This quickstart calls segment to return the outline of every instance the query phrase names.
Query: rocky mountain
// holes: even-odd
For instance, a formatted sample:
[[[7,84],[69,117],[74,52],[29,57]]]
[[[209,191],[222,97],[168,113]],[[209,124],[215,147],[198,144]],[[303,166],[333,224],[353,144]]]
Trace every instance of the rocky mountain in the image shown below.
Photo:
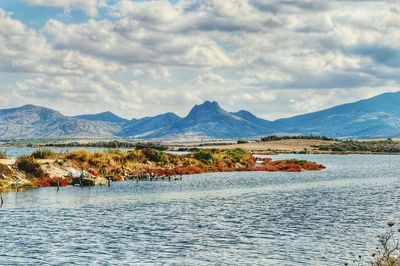
[[[358,102],[341,105],[328,109],[308,114],[296,116],[291,118],[277,120],[273,124],[277,132],[286,133],[311,135],[321,135],[344,138],[375,138],[396,137],[400,136],[400,92],[395,93],[385,93],[372,98],[359,101]]]
[[[171,126],[168,130],[160,132],[151,137],[179,136],[180,135],[194,135],[217,138],[231,138],[253,136],[265,134],[269,132],[267,128],[258,124],[226,111],[219,106],[217,102],[206,101],[203,104],[194,106],[187,116]]]
[[[96,114],[89,114],[74,116],[73,118],[91,121],[97,121],[113,123],[125,123],[130,121],[127,119],[122,118],[118,116],[113,113],[108,111],[109,112],[104,112]]]
[[[114,127],[107,123],[89,121],[85,120],[67,117],[56,111],[47,108],[34,106],[35,105],[28,105],[17,108],[5,109],[0,110],[0,138],[4,140],[7,139],[19,139],[42,138],[65,138],[69,137],[74,138],[93,138],[112,137],[119,129],[118,127]]]
[[[241,111],[230,113],[241,118],[248,121],[260,126],[272,129],[273,125],[273,122],[263,119],[257,117],[253,114],[250,112],[245,110],[241,110]]]
[[[118,136],[123,137],[143,137],[143,138],[156,135],[161,132],[168,131],[170,127],[182,119],[182,118],[173,113],[170,112],[152,117],[147,117],[140,119],[133,120],[125,124],[121,131],[118,134]]]
[[[321,135],[340,138],[377,138],[400,137],[400,92],[382,94],[372,98],[342,105],[316,112],[273,121],[264,120],[244,110],[238,112],[230,113],[220,107],[218,103],[207,101],[202,104],[194,106],[187,116],[182,118],[173,113],[167,113],[155,116],[129,120],[121,118],[110,112],[97,114],[68,117],[52,109],[30,105],[17,108],[6,109],[0,110],[0,139],[61,138],[104,138],[108,137],[149,139],[156,138],[200,137],[205,138],[235,138],[256,137],[271,134],[290,134]]]

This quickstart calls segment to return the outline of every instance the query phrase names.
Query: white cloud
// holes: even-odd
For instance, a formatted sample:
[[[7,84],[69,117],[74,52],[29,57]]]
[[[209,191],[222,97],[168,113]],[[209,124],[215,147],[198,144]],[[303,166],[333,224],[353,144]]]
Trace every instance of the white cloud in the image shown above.
[[[103,111],[104,106],[121,114],[127,115],[136,113],[141,103],[141,98],[138,93],[137,85],[133,83],[125,84],[115,81],[106,76],[98,75],[90,75],[83,79],[79,77],[63,77],[57,76],[53,77],[45,76],[40,76],[36,78],[23,81],[16,84],[15,94],[20,102],[28,102],[33,100],[39,104],[47,106],[72,114],[76,113],[76,109],[80,112],[98,112]]]
[[[168,0],[152,1],[133,1],[123,0],[111,2],[99,1],[25,0],[32,5],[60,7],[67,11],[78,9],[93,17],[83,22],[50,18],[42,29],[34,30],[0,9],[0,71],[4,73],[21,73],[21,80],[12,80],[9,85],[15,87],[22,100],[40,102],[61,96],[65,103],[75,103],[83,99],[95,99],[101,104],[89,103],[93,110],[119,108],[127,116],[140,116],[171,110],[184,115],[192,105],[204,100],[217,100],[229,110],[250,109],[260,116],[271,118],[308,112],[385,91],[398,90],[400,81],[398,73],[400,66],[400,34],[398,28],[400,20],[400,7],[393,2],[277,1],[253,0],[182,0],[173,5]],[[101,18],[94,17],[101,9]],[[70,113],[78,109],[70,107]]]
[[[9,17],[8,14],[0,9],[0,70],[4,72],[19,72],[38,73],[50,75],[85,75],[89,72],[114,72],[122,69],[122,66],[114,63],[106,63],[94,57],[82,54],[77,50],[56,50],[48,41],[43,34],[28,28],[20,22]]]
[[[114,23],[110,21],[106,20],[97,21],[92,19],[86,23],[80,24],[73,24],[67,25],[56,20],[49,20],[44,29],[46,33],[50,35],[56,48],[60,50],[77,50],[88,55],[124,64],[135,64],[142,63],[196,67],[200,66],[211,67],[220,67],[229,66],[233,64],[229,57],[212,39],[200,36],[192,35],[175,35],[167,33],[155,32],[141,28],[139,25],[127,18],[125,18]]]

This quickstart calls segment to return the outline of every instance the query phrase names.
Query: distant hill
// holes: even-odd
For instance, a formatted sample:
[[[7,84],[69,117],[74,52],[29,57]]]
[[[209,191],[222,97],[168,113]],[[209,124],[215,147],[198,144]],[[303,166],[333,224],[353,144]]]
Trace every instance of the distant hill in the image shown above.
[[[175,114],[171,112],[159,115],[152,117],[146,117],[141,119],[133,120],[125,124],[121,131],[118,134],[118,136],[123,137],[148,137],[157,134],[162,131],[167,130],[176,123],[182,119]]]
[[[257,117],[253,114],[248,111],[244,110],[239,111],[230,113],[241,118],[248,121],[260,126],[270,128],[272,131],[273,123],[273,122],[263,119]]]
[[[274,122],[274,126],[278,132],[312,135],[323,135],[333,137],[358,138],[377,138],[396,137],[400,136],[400,92],[395,93],[385,93],[369,99],[337,106],[329,109],[285,119],[281,119]]]
[[[125,119],[118,116],[113,113],[108,111],[109,112],[104,112],[96,114],[89,114],[74,116],[73,118],[81,119],[91,121],[98,121],[114,123],[124,123],[130,121],[127,119]]]
[[[119,128],[106,123],[89,121],[85,120],[67,117],[56,111],[47,108],[31,105],[28,105],[17,108],[7,109],[0,110],[0,138],[4,140],[7,139],[19,139],[42,138],[56,138],[69,137],[73,138],[112,137]]]
[[[316,112],[273,121],[264,120],[245,110],[230,113],[220,107],[217,102],[207,101],[199,105],[195,105],[186,117],[182,118],[173,113],[167,113],[155,116],[129,120],[121,118],[110,112],[97,114],[68,117],[52,109],[30,105],[14,108],[0,110],[0,139],[61,138],[103,138],[107,137],[152,139],[161,138],[197,137],[206,138],[234,138],[256,137],[272,134],[287,134],[320,135],[338,138],[383,138],[400,136],[400,92],[395,93],[385,93],[372,98],[342,105]]]

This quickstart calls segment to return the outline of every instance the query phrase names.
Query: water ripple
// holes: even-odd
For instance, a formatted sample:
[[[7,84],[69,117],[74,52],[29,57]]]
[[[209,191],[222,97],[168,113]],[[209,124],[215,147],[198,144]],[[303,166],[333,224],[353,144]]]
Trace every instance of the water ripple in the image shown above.
[[[128,182],[114,183],[112,187],[80,188],[62,188],[58,193],[52,188],[3,195],[6,203],[0,210],[0,234],[2,242],[0,250],[0,265],[63,265],[67,264],[84,265],[144,265],[234,265],[339,265],[359,254],[368,254],[375,244],[374,238],[384,227],[384,222],[389,218],[400,218],[396,208],[400,203],[400,173],[397,168],[400,160],[397,156],[362,156],[298,155],[327,165],[327,170],[316,172],[292,173],[217,173],[185,177],[183,182]]]

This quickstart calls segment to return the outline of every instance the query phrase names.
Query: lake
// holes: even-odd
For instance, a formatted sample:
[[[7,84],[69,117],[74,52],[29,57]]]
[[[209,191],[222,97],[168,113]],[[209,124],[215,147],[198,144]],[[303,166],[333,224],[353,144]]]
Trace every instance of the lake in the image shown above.
[[[23,265],[37,264],[130,265],[147,264],[154,265],[243,265],[343,265],[345,261],[350,262],[361,254],[367,262],[369,253],[374,249],[377,243],[375,236],[386,229],[385,223],[390,217],[400,222],[400,172],[399,168],[400,156],[372,155],[277,155],[273,159],[294,158],[313,160],[325,165],[327,169],[322,171],[295,173],[257,172],[216,173],[186,176],[179,182],[137,182],[130,181],[113,183],[110,188],[105,186],[88,188],[66,187],[57,192],[55,188],[45,188],[16,193],[4,193],[4,204],[0,211],[0,265],[18,264]]]
[[[32,147],[22,147],[4,146],[0,146],[0,152],[4,152],[5,153],[9,156],[14,158],[23,155],[28,155],[41,148],[48,149],[49,149],[55,152],[66,152],[66,153],[79,150],[86,150],[90,152],[102,152],[110,150],[112,150],[111,148],[93,147],[42,147],[38,148]],[[190,153],[191,152],[183,151],[165,151],[168,153],[181,155]],[[132,148],[117,148],[120,150],[124,150],[125,151],[134,149]]]

